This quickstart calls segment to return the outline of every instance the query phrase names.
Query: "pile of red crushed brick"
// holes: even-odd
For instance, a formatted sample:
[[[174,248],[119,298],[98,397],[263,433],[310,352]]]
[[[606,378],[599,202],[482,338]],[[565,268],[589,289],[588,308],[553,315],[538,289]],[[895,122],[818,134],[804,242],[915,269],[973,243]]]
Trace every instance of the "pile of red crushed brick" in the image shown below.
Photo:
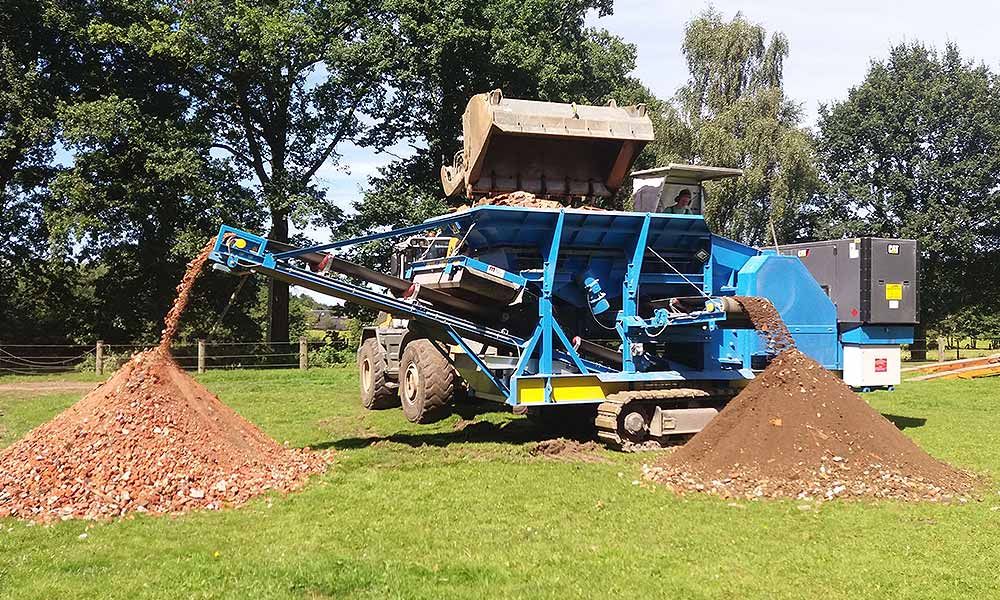
[[[645,478],[665,484],[678,492],[705,492],[728,498],[752,499],[781,497],[818,500],[870,497],[905,500],[964,501],[974,496],[976,478],[930,456],[830,372],[789,344],[791,338],[774,309],[756,300],[748,312],[759,328],[767,324],[766,337],[783,350],[702,432],[654,466],[644,468]]]
[[[191,263],[168,318],[160,346],[137,354],[111,378],[61,414],[27,434],[23,439],[0,451],[0,515],[42,521],[72,518],[113,518],[135,513],[174,513],[199,508],[213,509],[240,504],[269,490],[284,492],[300,487],[309,475],[325,470],[326,455],[282,446],[254,427],[185,373],[170,356],[169,347],[193,284],[208,255],[209,247]]]

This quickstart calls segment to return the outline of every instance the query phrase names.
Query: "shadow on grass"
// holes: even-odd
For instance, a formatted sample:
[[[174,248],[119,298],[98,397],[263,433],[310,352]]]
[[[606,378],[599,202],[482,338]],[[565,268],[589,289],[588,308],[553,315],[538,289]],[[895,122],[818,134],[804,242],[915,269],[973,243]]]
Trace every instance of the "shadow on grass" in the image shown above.
[[[425,433],[403,433],[344,438],[315,444],[310,447],[318,450],[332,448],[340,450],[364,448],[383,441],[399,443],[415,447],[426,445],[440,447],[461,443],[490,443],[521,444],[546,440],[561,437],[584,441],[594,439],[593,417],[586,418],[584,423],[577,419],[561,423],[557,420],[538,420],[522,417],[499,423],[488,421],[471,422],[478,416],[491,413],[510,413],[509,409],[503,405],[485,401],[468,401],[453,407],[452,414],[458,414],[462,419],[455,424],[453,429],[444,432],[436,428]]]
[[[898,429],[903,430],[907,428],[915,428],[925,426],[927,419],[925,418],[915,417],[911,417],[889,414],[883,414],[883,416],[894,424]]]

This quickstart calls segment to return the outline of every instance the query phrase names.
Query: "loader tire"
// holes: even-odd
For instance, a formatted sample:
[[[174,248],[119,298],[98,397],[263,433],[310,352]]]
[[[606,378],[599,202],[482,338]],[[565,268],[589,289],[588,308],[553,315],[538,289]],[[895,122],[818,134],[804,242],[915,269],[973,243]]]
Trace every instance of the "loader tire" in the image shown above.
[[[378,410],[392,408],[401,404],[396,390],[388,385],[387,376],[388,363],[384,350],[376,338],[369,338],[361,344],[358,350],[357,359],[359,372],[361,404],[368,410]]]
[[[399,394],[404,415],[412,423],[429,423],[439,420],[448,414],[449,403],[453,400],[459,383],[457,374],[449,360],[435,344],[426,339],[415,339],[406,344],[401,357],[399,371]]]

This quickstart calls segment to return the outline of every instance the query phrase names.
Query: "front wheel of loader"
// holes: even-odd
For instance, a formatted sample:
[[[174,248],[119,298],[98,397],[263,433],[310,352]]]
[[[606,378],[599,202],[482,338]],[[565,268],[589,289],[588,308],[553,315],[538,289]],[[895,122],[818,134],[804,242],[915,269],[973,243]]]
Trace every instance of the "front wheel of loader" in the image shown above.
[[[388,385],[386,372],[388,368],[387,358],[384,350],[376,338],[369,338],[362,343],[358,350],[358,364],[360,384],[360,393],[362,405],[369,410],[376,410],[392,408],[400,404],[396,391]]]
[[[415,339],[406,344],[401,357],[399,371],[399,393],[403,412],[407,419],[414,423],[430,423],[438,420],[447,415],[448,405],[455,395],[459,383],[457,374],[449,360],[434,343],[427,339]]]

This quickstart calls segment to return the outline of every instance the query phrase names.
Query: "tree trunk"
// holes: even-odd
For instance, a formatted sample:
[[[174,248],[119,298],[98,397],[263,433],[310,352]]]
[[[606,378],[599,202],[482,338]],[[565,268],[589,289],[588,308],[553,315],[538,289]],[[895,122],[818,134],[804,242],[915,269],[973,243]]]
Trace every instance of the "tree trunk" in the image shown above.
[[[911,360],[918,361],[925,361],[927,356],[927,351],[926,328],[922,323],[915,325],[914,332],[914,341],[911,347]]]
[[[267,315],[268,321],[266,339],[267,343],[278,342],[288,342],[290,337],[289,331],[290,327],[289,320],[289,287],[287,283],[269,278],[268,283],[268,308]],[[288,242],[288,225],[287,214],[283,211],[272,211],[272,227],[269,238],[276,241],[283,242]]]

